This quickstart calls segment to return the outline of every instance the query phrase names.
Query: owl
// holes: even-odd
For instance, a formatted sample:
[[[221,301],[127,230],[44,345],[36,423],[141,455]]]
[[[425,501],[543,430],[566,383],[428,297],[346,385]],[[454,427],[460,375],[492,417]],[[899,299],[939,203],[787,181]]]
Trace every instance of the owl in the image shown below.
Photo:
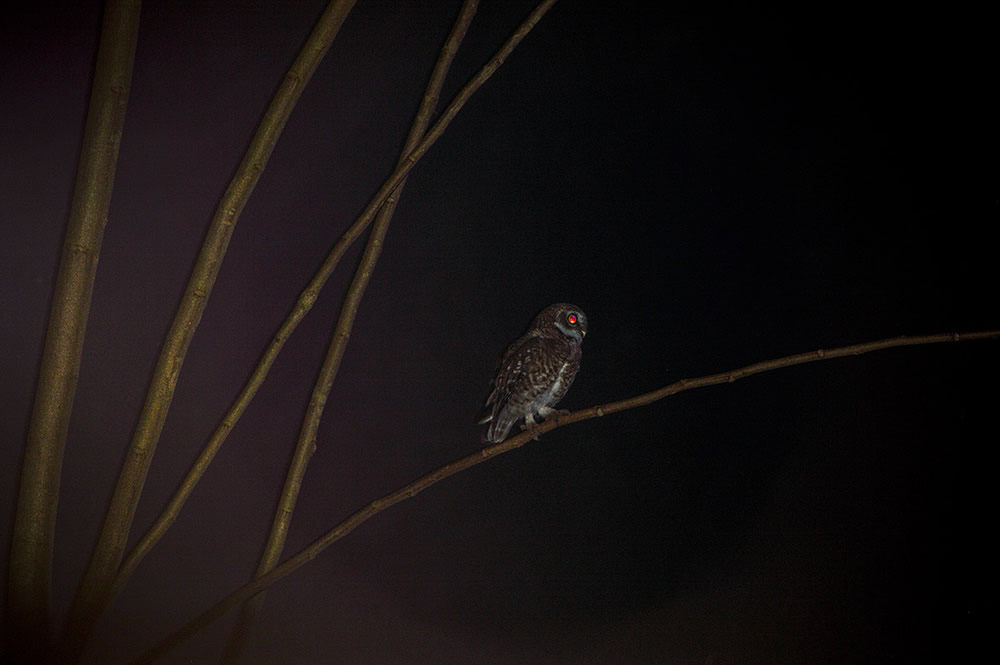
[[[497,443],[503,441],[514,424],[523,418],[527,428],[535,424],[535,416],[547,417],[554,412],[553,406],[566,394],[579,369],[583,339],[587,332],[587,317],[577,306],[564,303],[552,304],[540,312],[525,335],[513,343],[504,353],[492,382],[492,391],[487,398],[480,424],[489,424],[482,437],[483,442]]]

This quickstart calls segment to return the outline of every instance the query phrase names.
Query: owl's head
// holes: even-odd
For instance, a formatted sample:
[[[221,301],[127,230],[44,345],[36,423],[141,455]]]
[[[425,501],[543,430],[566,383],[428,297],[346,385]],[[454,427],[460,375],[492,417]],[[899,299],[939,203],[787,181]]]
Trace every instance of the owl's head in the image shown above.
[[[586,316],[580,308],[568,303],[558,303],[549,306],[536,317],[533,329],[543,333],[560,334],[573,340],[577,343],[581,343],[587,332],[588,322]]]

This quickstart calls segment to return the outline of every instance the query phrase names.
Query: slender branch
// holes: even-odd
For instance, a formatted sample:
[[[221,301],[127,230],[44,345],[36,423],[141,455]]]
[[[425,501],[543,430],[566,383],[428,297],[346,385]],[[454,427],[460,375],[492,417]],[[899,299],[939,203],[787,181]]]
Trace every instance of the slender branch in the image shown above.
[[[99,615],[108,602],[144,483],[175,389],[185,355],[205,308],[237,221],[302,91],[322,59],[354,4],[354,0],[331,0],[271,101],[242,160],[213,217],[180,304],[161,350],[142,411],[102,528],[80,588],[74,600],[67,623],[64,646],[67,661],[76,658]]]
[[[729,383],[761,373],[798,365],[899,347],[1000,338],[1000,330],[897,337],[826,350],[819,350],[756,363],[737,369],[692,379],[683,379],[656,390],[627,399],[596,406],[546,420],[534,428],[441,467],[401,488],[373,501],[337,525],[311,544],[266,574],[243,586],[166,637],[151,649],[132,661],[132,665],[141,665],[151,662],[225,614],[234,607],[287,576],[316,557],[325,549],[380,512],[415,495],[442,480],[499,455],[523,446],[539,434],[573,423],[651,404],[664,398],[688,390]]]
[[[556,1],[547,0],[540,4],[486,65],[460,91],[431,128],[396,170],[383,184],[365,209],[336,243],[313,278],[301,293],[292,311],[281,326],[245,385],[163,512],[131,552],[120,569],[114,587],[116,593],[122,588],[141,561],[175,521],[186,501],[243,413],[258,391],[287,340],[313,306],[321,290],[347,250],[369,225],[381,207],[417,163],[444,132],[450,123],[471,97],[490,77],[521,40]]]
[[[113,188],[116,164],[124,125],[136,47],[141,3],[136,0],[109,0],[105,6],[90,101],[69,218],[62,249],[22,467],[9,564],[8,600],[9,632],[22,645],[47,645],[53,544],[64,445],[72,411],[94,281]]]
[[[327,355],[315,384],[308,408],[303,420],[299,438],[274,517],[271,530],[255,575],[264,575],[276,566],[283,550],[300,489],[310,459],[316,448],[316,438],[323,411],[339,369],[356,317],[357,311],[380,254],[388,228],[405,184],[405,178],[390,195],[376,217],[367,245],[348,291],[332,336]],[[427,130],[449,68],[478,8],[478,0],[465,0],[451,32],[442,49],[403,148],[398,165],[402,164]],[[258,594],[243,604],[224,653],[222,663],[232,665],[237,662],[262,608],[264,595]]]

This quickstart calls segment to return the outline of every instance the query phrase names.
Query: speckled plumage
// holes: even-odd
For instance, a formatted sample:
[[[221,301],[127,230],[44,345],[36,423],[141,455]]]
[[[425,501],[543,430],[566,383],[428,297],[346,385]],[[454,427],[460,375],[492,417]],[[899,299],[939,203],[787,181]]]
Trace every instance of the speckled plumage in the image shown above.
[[[558,303],[548,307],[538,314],[527,333],[512,344],[505,352],[498,366],[480,424],[490,423],[483,434],[483,442],[497,443],[505,439],[513,425],[523,418],[528,426],[535,424],[535,416],[547,417],[554,411],[553,407],[566,394],[576,375],[580,365],[582,341],[587,331],[587,317],[578,307],[565,303]]]

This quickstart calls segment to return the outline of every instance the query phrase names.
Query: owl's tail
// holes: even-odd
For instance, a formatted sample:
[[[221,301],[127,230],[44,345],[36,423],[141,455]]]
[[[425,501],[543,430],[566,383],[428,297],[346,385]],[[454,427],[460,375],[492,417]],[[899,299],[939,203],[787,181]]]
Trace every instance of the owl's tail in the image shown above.
[[[506,438],[516,419],[517,418],[504,411],[495,417],[491,414],[484,418],[479,424],[489,423],[489,425],[484,431],[481,438],[481,443],[500,443]]]

